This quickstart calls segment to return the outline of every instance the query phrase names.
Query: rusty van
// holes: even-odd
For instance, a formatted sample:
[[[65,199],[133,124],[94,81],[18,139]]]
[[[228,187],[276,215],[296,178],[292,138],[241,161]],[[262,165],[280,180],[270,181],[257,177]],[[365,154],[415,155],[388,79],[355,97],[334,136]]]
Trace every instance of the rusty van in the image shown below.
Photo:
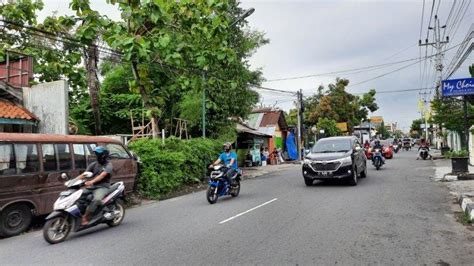
[[[110,160],[113,166],[112,182],[123,181],[126,187],[126,192],[132,192],[138,171],[137,158],[119,141],[104,137],[86,136],[4,133],[0,133],[0,235],[5,237],[19,234],[28,229],[34,215],[43,215],[52,211],[53,204],[64,187],[64,180],[61,174],[65,172],[68,178],[73,178],[83,172],[89,164],[95,161],[95,155],[93,151],[96,146],[106,146],[110,152]]]

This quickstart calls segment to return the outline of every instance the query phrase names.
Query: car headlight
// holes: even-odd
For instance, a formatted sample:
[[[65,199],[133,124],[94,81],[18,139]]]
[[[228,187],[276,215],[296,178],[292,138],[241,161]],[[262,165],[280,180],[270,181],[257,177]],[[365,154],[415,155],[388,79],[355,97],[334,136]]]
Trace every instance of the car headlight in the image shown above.
[[[309,159],[305,158],[303,161],[303,164],[307,164],[307,165],[311,164],[312,161]]]
[[[341,162],[343,166],[352,165],[352,160],[351,156],[346,156],[348,157],[345,157],[339,160]]]

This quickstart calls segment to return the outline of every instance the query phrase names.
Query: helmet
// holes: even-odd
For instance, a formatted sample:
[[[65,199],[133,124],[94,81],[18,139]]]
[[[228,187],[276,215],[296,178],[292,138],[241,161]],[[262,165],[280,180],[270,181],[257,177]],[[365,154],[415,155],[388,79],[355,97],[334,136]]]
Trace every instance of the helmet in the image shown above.
[[[375,140],[375,144],[378,145],[380,144],[380,140]]]
[[[225,151],[229,151],[231,148],[232,144],[229,142],[227,142],[223,144],[223,148]]]
[[[103,164],[107,161],[109,154],[109,150],[106,148],[102,146],[97,146],[94,150],[94,152],[97,158],[97,161],[102,164]]]

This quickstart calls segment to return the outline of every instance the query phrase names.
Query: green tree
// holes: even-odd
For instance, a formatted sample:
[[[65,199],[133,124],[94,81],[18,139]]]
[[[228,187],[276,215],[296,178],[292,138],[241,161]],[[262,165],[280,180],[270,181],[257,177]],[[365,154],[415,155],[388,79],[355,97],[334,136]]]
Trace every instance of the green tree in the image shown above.
[[[389,132],[385,126],[383,120],[381,124],[377,129],[376,128],[378,134],[380,134],[383,139],[386,139],[390,137],[390,133]]]
[[[413,120],[410,128],[410,133],[412,134],[412,138],[413,137],[419,138],[422,132],[421,125],[422,124],[424,124],[424,119],[418,118],[420,119],[417,119]]]
[[[329,136],[336,136],[340,134],[341,133],[338,127],[337,126],[337,122],[334,120],[322,117],[321,118],[320,117],[316,126],[318,130],[324,130],[324,135],[328,137]]]
[[[375,97],[375,90],[371,90],[359,97],[347,92],[346,89],[350,80],[337,78],[335,84],[329,84],[327,90],[321,86],[318,88],[316,93],[307,100],[307,110],[305,114],[306,121],[304,122],[309,126],[314,125],[318,122],[320,118],[327,118],[339,122],[346,122],[350,131],[362,121],[366,120],[369,111],[373,112],[377,110],[378,108]]]
[[[250,86],[259,84],[261,80],[261,71],[250,71],[247,59],[256,48],[267,42],[259,32],[243,30],[244,20],[235,27],[230,27],[230,23],[244,11],[237,7],[236,1],[126,1],[111,0],[110,3],[118,5],[122,13],[123,21],[109,23],[104,36],[108,44],[122,53],[125,61],[130,63],[134,79],[130,84],[132,89],[139,92],[150,115],[160,126],[165,126],[166,120],[158,117],[180,117],[181,111],[184,117],[193,119],[193,124],[197,124],[198,115],[189,117],[189,113],[196,113],[197,106],[189,103],[190,98],[185,95],[190,94],[197,96],[206,90],[206,116],[209,123],[207,127],[211,133],[216,134],[229,123],[228,116],[246,116],[258,99],[258,94],[250,90]]]

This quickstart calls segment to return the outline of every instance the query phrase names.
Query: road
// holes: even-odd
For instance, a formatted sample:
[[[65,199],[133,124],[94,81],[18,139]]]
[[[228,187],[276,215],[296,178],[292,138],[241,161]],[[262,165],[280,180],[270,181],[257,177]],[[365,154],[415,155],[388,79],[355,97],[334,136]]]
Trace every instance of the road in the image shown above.
[[[136,265],[231,264],[299,265],[356,264],[471,264],[474,258],[474,232],[468,230],[455,220],[452,209],[454,205],[444,186],[429,179],[434,173],[434,164],[430,161],[415,161],[416,151],[400,152],[378,172],[370,166],[368,178],[360,180],[358,186],[352,187],[335,182],[320,182],[311,187],[305,187],[298,165],[291,169],[275,174],[243,182],[240,196],[236,198],[222,198],[214,206],[207,203],[204,192],[191,194],[157,203],[129,209],[122,225],[111,229],[104,225],[71,236],[63,244],[47,245],[39,231],[7,239],[0,240],[0,265],[21,264],[102,264]]]

